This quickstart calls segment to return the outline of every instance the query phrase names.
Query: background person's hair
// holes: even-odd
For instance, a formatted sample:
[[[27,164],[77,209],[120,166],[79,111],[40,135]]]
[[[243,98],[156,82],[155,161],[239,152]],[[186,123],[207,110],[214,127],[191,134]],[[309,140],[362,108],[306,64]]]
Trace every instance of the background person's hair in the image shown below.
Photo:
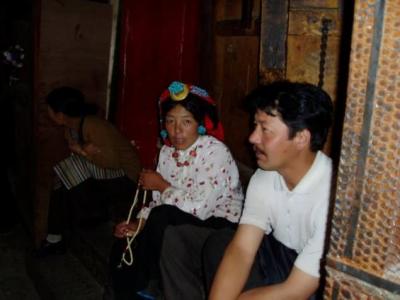
[[[71,87],[63,86],[53,90],[48,94],[46,98],[46,102],[52,110],[56,113],[60,112],[70,117],[81,117],[97,113],[98,108],[95,104],[87,103],[85,102],[85,98],[82,92],[79,90]]]
[[[333,113],[333,106],[330,96],[320,88],[314,85],[307,83],[297,83],[286,81],[280,81],[258,87],[246,97],[246,105],[253,114],[258,110],[263,111],[269,115],[278,117],[289,127],[289,139],[293,138],[296,134],[304,129],[308,129],[311,134],[310,150],[314,152],[322,149],[327,139],[329,129],[332,123]]]
[[[204,125],[205,116],[208,116],[212,122],[215,129],[219,121],[216,106],[210,104],[203,99],[191,93],[190,92],[184,100],[178,101],[173,100],[170,98],[161,103],[161,118],[163,122],[162,126],[165,127],[165,118],[168,112],[172,109],[178,105],[180,105],[190,112],[199,125]]]

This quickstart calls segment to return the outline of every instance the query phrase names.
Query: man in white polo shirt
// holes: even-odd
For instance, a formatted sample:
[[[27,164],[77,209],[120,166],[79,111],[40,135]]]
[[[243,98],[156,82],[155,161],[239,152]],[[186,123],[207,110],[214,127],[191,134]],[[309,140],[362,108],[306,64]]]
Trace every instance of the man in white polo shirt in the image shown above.
[[[249,95],[248,100],[254,113],[254,121],[255,127],[249,139],[254,148],[259,168],[252,177],[247,190],[244,210],[237,230],[232,238],[229,232],[217,232],[208,239],[203,250],[204,275],[209,288],[212,282],[209,300],[237,299],[244,300],[269,299],[307,299],[314,295],[319,285],[320,263],[323,254],[331,181],[331,160],[320,151],[325,143],[332,118],[332,103],[329,96],[319,88],[310,84],[283,82],[278,82],[258,88]]]

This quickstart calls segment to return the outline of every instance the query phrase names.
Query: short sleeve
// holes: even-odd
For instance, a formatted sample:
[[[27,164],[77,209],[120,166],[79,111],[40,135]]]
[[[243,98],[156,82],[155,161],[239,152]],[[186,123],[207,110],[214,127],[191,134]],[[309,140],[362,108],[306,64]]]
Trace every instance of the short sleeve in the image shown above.
[[[294,264],[298,268],[304,272],[312,276],[316,277],[320,277],[320,267],[321,259],[323,254],[325,237],[328,206],[328,202],[323,202],[321,201],[320,205],[316,206],[313,211],[312,218],[314,219],[313,226],[313,232],[310,238],[303,249],[299,254]]]
[[[246,195],[243,213],[240,220],[240,224],[244,224],[253,225],[264,230],[268,235],[272,229],[271,225],[267,201],[268,189],[270,185],[271,176],[266,172],[261,170],[257,170],[250,180],[247,190]]]

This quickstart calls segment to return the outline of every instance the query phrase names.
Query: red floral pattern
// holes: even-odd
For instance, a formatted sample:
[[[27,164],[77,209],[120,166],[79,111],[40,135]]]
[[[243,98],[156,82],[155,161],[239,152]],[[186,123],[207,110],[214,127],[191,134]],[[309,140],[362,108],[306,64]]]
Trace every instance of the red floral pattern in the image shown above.
[[[236,164],[228,148],[221,142],[213,137],[205,135],[206,136],[200,136],[192,146],[185,150],[177,150],[168,146],[163,146],[160,152],[159,160],[157,171],[172,185],[161,194],[158,192],[153,192],[153,199],[149,204],[149,206],[142,209],[139,216],[146,218],[153,207],[163,204],[175,205],[184,211],[190,213],[203,220],[212,216],[225,218],[233,222],[238,222],[242,207],[243,201],[243,195]]]

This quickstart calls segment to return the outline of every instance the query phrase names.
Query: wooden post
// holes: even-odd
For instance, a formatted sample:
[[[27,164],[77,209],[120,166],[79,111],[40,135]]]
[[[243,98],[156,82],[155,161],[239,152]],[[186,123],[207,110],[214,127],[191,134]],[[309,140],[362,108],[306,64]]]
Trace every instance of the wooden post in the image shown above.
[[[279,1],[273,0],[262,0],[261,17],[260,40],[260,63],[259,68],[260,82],[265,83],[280,79],[285,79],[286,59],[286,43],[288,27],[288,0],[283,0]]]

